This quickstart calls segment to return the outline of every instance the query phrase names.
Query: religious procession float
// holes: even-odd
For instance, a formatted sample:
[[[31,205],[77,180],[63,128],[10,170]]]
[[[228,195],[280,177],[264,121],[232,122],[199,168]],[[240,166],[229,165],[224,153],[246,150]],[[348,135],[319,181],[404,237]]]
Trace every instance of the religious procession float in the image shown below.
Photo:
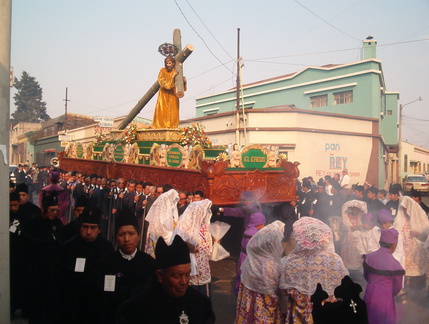
[[[179,100],[186,89],[186,80],[183,76],[183,63],[193,51],[193,46],[187,45],[182,51],[180,31],[176,29],[173,34],[173,44],[161,44],[158,51],[165,56],[165,68],[161,69],[157,80],[126,117],[116,130],[112,130],[108,133],[99,133],[94,143],[69,142],[59,157],[60,167],[67,170],[78,170],[87,174],[95,173],[110,178],[139,179],[151,182],[155,185],[169,184],[178,190],[193,191],[201,190],[214,204],[231,205],[240,203],[240,193],[247,190],[252,191],[260,203],[275,203],[296,200],[296,180],[299,176],[298,162],[290,163],[284,154],[278,154],[278,147],[265,147],[256,144],[243,147],[236,145],[214,147],[204,131],[204,126],[200,124],[192,124],[179,129]],[[151,128],[140,128],[132,121],[146,104],[159,91],[153,122]]]

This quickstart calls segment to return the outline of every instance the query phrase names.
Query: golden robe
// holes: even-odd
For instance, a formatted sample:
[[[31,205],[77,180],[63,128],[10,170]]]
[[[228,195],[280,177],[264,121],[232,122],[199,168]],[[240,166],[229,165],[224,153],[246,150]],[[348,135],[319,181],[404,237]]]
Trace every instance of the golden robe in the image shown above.
[[[179,100],[175,94],[174,73],[174,69],[169,72],[164,68],[162,68],[159,73],[158,78],[158,82],[160,87],[152,123],[152,128],[156,129],[163,128],[178,128],[179,122]]]

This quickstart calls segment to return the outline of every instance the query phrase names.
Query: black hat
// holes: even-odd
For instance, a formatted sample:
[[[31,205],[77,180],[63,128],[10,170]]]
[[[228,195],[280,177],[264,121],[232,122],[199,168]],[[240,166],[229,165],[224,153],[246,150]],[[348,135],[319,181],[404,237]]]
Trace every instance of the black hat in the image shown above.
[[[368,191],[375,194],[378,194],[379,191],[378,188],[374,187],[376,186],[370,186],[372,187],[368,188]]]
[[[171,245],[169,246],[167,245],[162,237],[159,237],[156,246],[155,251],[155,255],[158,269],[164,269],[178,265],[186,264],[190,263],[190,258],[189,249],[187,245],[179,235],[176,235]]]
[[[85,195],[81,195],[77,197],[75,202],[75,206],[73,207],[86,207],[88,202],[88,200],[86,196]]]
[[[28,185],[24,183],[21,183],[17,185],[15,190],[17,193],[22,192],[28,193]]]
[[[302,186],[310,189],[311,187],[311,183],[309,179],[307,178],[303,178],[302,181]]]
[[[139,232],[139,228],[137,219],[134,214],[129,207],[125,207],[119,211],[115,220],[115,233],[116,231],[116,234],[120,227],[129,225],[134,226],[137,231],[138,232]]]
[[[422,195],[420,191],[419,190],[415,190],[414,187],[412,187],[410,192],[410,196],[413,197],[421,198]]]
[[[58,206],[58,200],[57,193],[58,192],[54,191],[52,193],[43,197],[42,201],[42,205],[44,209],[48,209],[46,208],[53,206]]]
[[[88,208],[85,208],[79,218],[81,223],[97,224],[100,225],[102,216],[100,211],[96,206],[92,206]]]
[[[20,200],[19,197],[18,193],[16,192],[10,192],[9,201],[18,201]]]
[[[401,188],[400,184],[391,184],[389,189],[389,193],[392,194],[400,195],[399,194],[399,193],[401,189]]]

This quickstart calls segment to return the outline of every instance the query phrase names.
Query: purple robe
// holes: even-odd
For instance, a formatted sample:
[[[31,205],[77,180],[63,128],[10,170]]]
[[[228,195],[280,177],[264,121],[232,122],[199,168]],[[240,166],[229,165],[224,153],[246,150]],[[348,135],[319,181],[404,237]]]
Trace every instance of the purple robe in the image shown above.
[[[257,203],[255,202],[250,203],[252,204],[246,205],[242,205],[238,207],[225,207],[223,212],[224,216],[233,217],[237,217],[244,218],[244,229],[246,229],[250,223],[250,219],[253,214],[258,212],[262,212],[261,206]]]
[[[258,212],[251,215],[249,222],[250,222],[247,227],[243,234],[241,242],[241,250],[238,261],[237,266],[237,271],[235,287],[235,294],[238,295],[238,291],[240,286],[241,280],[241,266],[247,256],[246,248],[248,243],[253,236],[258,232],[258,228],[255,227],[266,223],[265,217],[262,213]]]
[[[380,249],[370,254],[366,255],[364,265],[364,276],[368,284],[366,288],[364,299],[367,305],[369,324],[396,324],[396,314],[394,298],[402,288],[402,282],[405,272],[398,261],[392,255],[389,249],[382,247]]]

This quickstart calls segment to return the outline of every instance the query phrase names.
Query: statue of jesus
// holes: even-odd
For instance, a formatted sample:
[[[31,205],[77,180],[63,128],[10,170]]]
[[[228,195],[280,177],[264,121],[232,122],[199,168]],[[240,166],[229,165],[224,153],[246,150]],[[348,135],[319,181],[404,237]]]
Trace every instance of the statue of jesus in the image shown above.
[[[165,67],[161,69],[158,75],[158,82],[160,86],[159,92],[151,128],[157,129],[162,128],[166,128],[173,129],[178,128],[179,122],[179,99],[176,95],[175,78],[178,72],[175,68],[176,61],[173,56],[169,55],[164,59]],[[184,82],[184,90],[186,90],[186,78],[183,78]]]

